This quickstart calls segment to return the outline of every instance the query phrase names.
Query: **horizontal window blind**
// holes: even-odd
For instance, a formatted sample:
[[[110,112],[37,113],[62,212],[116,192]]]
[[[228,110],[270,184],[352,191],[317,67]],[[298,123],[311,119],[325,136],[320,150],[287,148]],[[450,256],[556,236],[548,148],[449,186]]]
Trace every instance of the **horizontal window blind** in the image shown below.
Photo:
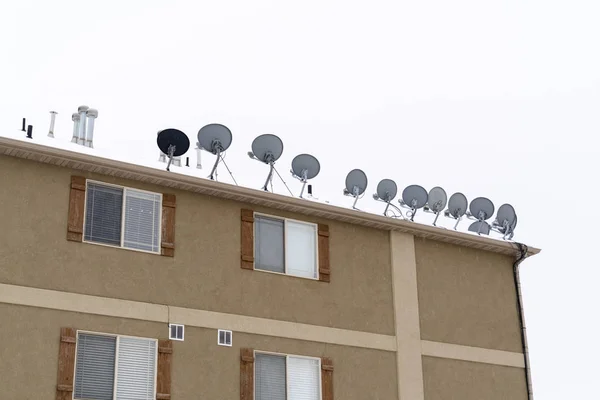
[[[123,337],[119,337],[117,369],[117,381],[116,400],[153,400],[155,396],[155,369],[157,349],[157,343],[155,340],[139,338]]]
[[[313,359],[289,356],[287,359],[288,385],[288,400],[320,400],[320,383],[320,373],[319,360]]]
[[[285,272],[284,257],[284,221],[277,219],[260,216],[256,216],[254,221],[255,229],[255,268],[262,270],[283,273]]]
[[[161,204],[161,195],[153,193],[144,192],[131,189],[125,189],[125,228],[123,242],[124,247],[155,252],[159,252],[160,228]]]
[[[286,272],[291,275],[309,278],[317,278],[316,259],[316,226],[312,224],[301,223],[287,220],[285,224],[286,247],[285,251],[286,255]]]
[[[77,347],[74,392],[74,399],[113,400],[113,395],[116,337],[88,334],[78,334]]]
[[[255,357],[255,400],[286,400],[286,357],[274,355],[257,353]]]
[[[88,182],[87,187],[87,192],[84,240],[94,242],[120,246],[121,242],[121,231],[123,199],[123,189],[115,187]]]

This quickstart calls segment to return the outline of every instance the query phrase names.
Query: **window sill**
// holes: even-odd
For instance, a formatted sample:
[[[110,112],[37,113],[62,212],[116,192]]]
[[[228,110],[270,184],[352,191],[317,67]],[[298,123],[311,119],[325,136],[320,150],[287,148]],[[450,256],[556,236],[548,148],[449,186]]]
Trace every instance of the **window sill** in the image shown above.
[[[312,281],[320,281],[318,276],[317,278],[312,278],[294,275],[265,270],[259,269],[258,270],[255,266],[252,271],[254,271],[266,273],[276,275],[289,277],[294,278],[302,279]]]
[[[144,250],[125,247],[107,244],[97,242],[82,240],[82,242],[80,243],[95,245],[103,247],[117,249],[122,250],[126,250],[141,253],[161,256],[161,252],[156,252]]]

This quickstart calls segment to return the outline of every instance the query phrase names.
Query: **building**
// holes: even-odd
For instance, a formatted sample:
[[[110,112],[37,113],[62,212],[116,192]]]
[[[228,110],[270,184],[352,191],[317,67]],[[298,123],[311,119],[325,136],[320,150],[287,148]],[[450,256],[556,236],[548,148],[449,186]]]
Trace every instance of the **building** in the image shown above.
[[[4,399],[185,399],[240,400],[283,399],[355,400],[528,399],[527,362],[515,274],[517,260],[540,252],[530,247],[523,250],[508,242],[432,227],[106,159],[20,140],[0,137],[0,204],[2,208],[0,238],[0,380]]]

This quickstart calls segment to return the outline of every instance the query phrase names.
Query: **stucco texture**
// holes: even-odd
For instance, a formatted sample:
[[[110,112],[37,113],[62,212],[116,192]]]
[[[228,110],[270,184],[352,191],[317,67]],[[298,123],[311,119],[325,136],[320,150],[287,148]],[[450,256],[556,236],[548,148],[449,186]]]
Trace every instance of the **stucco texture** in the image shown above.
[[[527,400],[527,393],[524,369],[518,368],[430,357],[423,357],[424,391],[426,400]]]
[[[172,372],[172,399],[200,399],[239,400],[240,348],[246,347],[267,351],[318,357],[331,357],[334,364],[334,391],[336,399],[359,400],[369,399],[386,400],[397,399],[396,390],[397,386],[395,362],[396,353],[245,334],[233,332],[233,347],[217,346],[217,330],[186,327],[184,342],[173,341]],[[29,307],[0,304],[0,318],[3,326],[11,329],[0,329],[0,383],[3,389],[3,399],[20,400],[51,400],[55,399],[60,331],[60,327],[71,327],[82,330],[163,339],[167,336],[167,324],[156,323]]]
[[[513,259],[508,256],[415,237],[415,253],[416,257],[421,337],[426,340],[516,352],[522,352],[521,336],[513,271]]]
[[[385,334],[394,334],[394,325],[389,240],[387,232],[374,229],[260,208],[256,211],[313,222],[330,224],[331,282],[328,283],[250,270],[240,269],[240,210],[250,205],[113,177],[73,170],[0,155],[0,196],[2,228],[0,232],[0,282],[4,283],[185,307]],[[175,254],[174,258],[66,240],[71,175],[158,192],[173,193],[177,195]]]

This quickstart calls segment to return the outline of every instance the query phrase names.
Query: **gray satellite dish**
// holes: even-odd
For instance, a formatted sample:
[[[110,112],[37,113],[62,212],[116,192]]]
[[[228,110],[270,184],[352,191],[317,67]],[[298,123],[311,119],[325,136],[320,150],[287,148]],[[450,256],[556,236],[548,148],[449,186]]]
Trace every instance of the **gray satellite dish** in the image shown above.
[[[409,216],[412,222],[416,213],[418,209],[423,208],[427,204],[428,198],[428,194],[426,190],[422,187],[418,185],[411,185],[406,187],[403,191],[401,200],[398,202],[403,206],[411,209],[411,212],[407,213],[407,216]]]
[[[489,235],[490,231],[490,226],[487,222],[483,221],[476,221],[471,224],[468,229],[469,231],[479,233],[477,234],[482,234]]]
[[[515,211],[511,204],[504,204],[499,207],[496,218],[492,224],[492,227],[497,231],[503,234],[503,239],[511,239],[514,234],[514,230],[516,226],[517,220],[517,216]]]
[[[274,168],[274,163],[281,157],[283,150],[283,143],[280,138],[272,134],[264,134],[255,138],[252,144],[252,151],[247,153],[249,156],[270,166],[269,174],[262,189],[267,191],[269,183],[272,183],[272,180]]]
[[[436,224],[440,214],[446,206],[447,202],[447,195],[444,189],[440,187],[434,187],[429,191],[427,205],[423,210],[433,212],[436,216],[433,223],[434,226],[438,226]]]
[[[354,169],[348,173],[347,177],[345,182],[346,186],[343,192],[345,196],[346,194],[355,198],[355,200],[353,204],[353,208],[356,209],[356,204],[359,197],[361,195],[365,192],[368,182],[367,176],[362,170],[358,169]]]
[[[492,202],[488,199],[484,197],[478,197],[471,201],[469,209],[471,216],[475,218],[480,221],[484,221],[492,217],[494,210],[494,206]]]
[[[216,171],[218,164],[222,159],[222,153],[226,151],[230,146],[232,142],[232,133],[225,125],[213,123],[205,126],[200,129],[197,136],[198,140],[198,147],[207,151],[217,156],[216,161],[209,176],[210,180],[214,180],[214,175]]]
[[[462,218],[465,214],[467,210],[468,205],[468,201],[465,195],[459,192],[453,194],[450,198],[448,202],[448,208],[445,212],[445,216],[447,216],[457,220],[454,229],[456,230],[459,223]]]
[[[386,207],[383,214],[385,216],[398,217],[392,210],[392,215],[388,215],[388,211],[390,206],[397,210],[402,217],[402,211],[391,203],[397,194],[397,185],[393,180],[389,179],[384,179],[379,182],[377,188],[377,192],[372,196],[376,200],[381,201],[386,203]]]
[[[470,216],[478,220],[479,224],[473,224],[468,228],[471,230],[476,228],[480,230],[474,231],[479,234],[483,233],[485,234],[489,234],[490,228],[489,224],[485,221],[490,218],[491,218],[494,212],[494,206],[492,202],[488,199],[484,197],[478,197],[471,201],[469,208]]]
[[[303,184],[301,192],[299,197],[302,198],[306,184],[308,179],[312,179],[318,175],[320,171],[320,164],[318,160],[313,156],[308,154],[300,154],[295,157],[292,161],[292,165],[291,172],[294,177],[300,180]]]
[[[181,131],[173,128],[159,131],[157,138],[157,144],[160,149],[169,159],[166,170],[170,172],[170,167],[173,157],[178,157],[186,153],[189,148],[190,144],[189,138]]]

